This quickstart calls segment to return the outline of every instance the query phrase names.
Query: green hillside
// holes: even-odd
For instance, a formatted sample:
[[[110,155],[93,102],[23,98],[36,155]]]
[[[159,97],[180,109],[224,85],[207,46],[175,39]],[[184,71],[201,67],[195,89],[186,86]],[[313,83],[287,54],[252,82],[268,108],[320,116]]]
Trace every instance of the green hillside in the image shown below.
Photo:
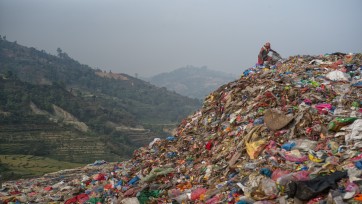
[[[169,133],[165,131],[172,129],[179,123],[181,119],[198,109],[201,105],[198,100],[188,98],[155,86],[127,75],[107,72],[81,64],[58,49],[58,56],[51,55],[43,51],[19,45],[15,42],[10,42],[0,39],[0,154],[18,154],[44,156],[59,160],[83,163],[92,162],[98,159],[105,159],[110,161],[128,158],[132,155],[134,149],[147,144],[155,137],[166,137]]]

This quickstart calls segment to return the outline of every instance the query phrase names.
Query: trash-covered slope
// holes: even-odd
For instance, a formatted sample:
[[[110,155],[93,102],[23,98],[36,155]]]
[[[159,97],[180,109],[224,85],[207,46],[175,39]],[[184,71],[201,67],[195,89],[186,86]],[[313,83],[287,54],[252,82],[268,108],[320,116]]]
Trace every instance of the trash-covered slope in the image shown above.
[[[362,54],[345,55],[339,52],[329,55],[319,56],[299,56],[291,57],[282,63],[270,68],[257,67],[246,70],[240,79],[223,86],[208,96],[201,109],[182,121],[177,130],[177,134],[164,140],[156,139],[147,146],[136,150],[132,159],[121,163],[106,163],[100,162],[78,169],[59,172],[30,180],[3,183],[4,190],[0,192],[0,199],[42,202],[49,201],[72,203],[79,202],[150,203],[292,203],[298,200],[303,203],[317,203],[321,201],[333,203],[362,200],[360,192],[362,173],[362,90]]]

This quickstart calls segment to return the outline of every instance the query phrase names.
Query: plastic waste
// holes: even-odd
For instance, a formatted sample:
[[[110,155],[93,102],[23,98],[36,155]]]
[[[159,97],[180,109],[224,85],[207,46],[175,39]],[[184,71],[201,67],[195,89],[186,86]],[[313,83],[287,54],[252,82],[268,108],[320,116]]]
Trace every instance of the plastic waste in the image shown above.
[[[307,161],[308,159],[309,158],[305,155],[301,154],[299,150],[293,150],[289,151],[282,152],[282,155],[283,153],[285,159],[288,161],[293,162],[297,162],[301,163]]]
[[[13,181],[6,181],[0,189],[0,202],[8,203],[12,202],[35,203],[50,203],[63,202],[83,193],[89,196],[88,203],[196,203],[296,203],[300,194],[310,203],[346,202],[351,203],[361,198],[359,190],[362,186],[362,126],[361,75],[362,54],[351,54],[347,65],[344,53],[316,56],[295,56],[275,67],[253,67],[246,70],[244,76],[219,88],[207,96],[201,109],[183,120],[177,128],[174,135],[161,139],[157,138],[147,145],[136,150],[131,159],[120,162],[103,162],[99,160],[85,167],[48,174],[38,178]],[[337,81],[326,78],[327,74],[337,69],[345,71],[352,78],[347,81]],[[348,176],[340,182],[327,179],[328,187],[322,192],[315,188],[325,186],[327,177],[341,170],[347,170]],[[288,183],[297,183],[298,196],[285,198],[289,190]],[[309,196],[314,192],[320,192],[315,196]],[[308,63],[314,60],[313,65]]]
[[[318,111],[319,113],[324,114],[328,114],[328,112],[332,110],[333,106],[331,104],[327,104],[323,103],[325,104],[319,104],[315,105],[315,107]]]
[[[283,128],[287,125],[292,121],[294,117],[290,115],[287,115],[278,110],[270,109],[269,109],[265,112],[264,116],[264,120],[267,127],[272,130],[278,130]]]
[[[277,181],[280,177],[290,174],[290,171],[286,170],[279,169],[275,169],[272,174],[271,177],[272,180]]]
[[[351,125],[347,127],[344,127],[345,130],[350,132],[345,136],[345,140],[348,144],[351,141],[357,141],[362,139],[362,119],[356,119]]]
[[[267,178],[265,179],[263,179],[261,183],[261,187],[266,196],[270,197],[268,198],[273,198],[277,197],[278,192],[279,192],[276,184],[274,180]]]
[[[219,203],[220,201],[220,200],[219,196],[214,196],[214,197],[209,199],[204,203],[209,204]]]
[[[132,197],[134,198],[128,198],[122,199],[121,203],[124,204],[140,204],[140,203],[136,197]]]
[[[139,181],[141,179],[137,176],[135,176],[135,177],[131,179],[128,183],[128,185],[133,185]]]
[[[251,159],[253,159],[257,158],[260,153],[263,149],[266,144],[266,141],[263,139],[253,142],[246,142],[246,148],[247,152]]]
[[[332,71],[326,74],[326,78],[333,81],[349,81],[351,79],[350,75],[347,74],[341,71],[337,70],[333,71]]]
[[[260,170],[260,174],[264,175],[270,178],[272,176],[273,172],[268,168],[261,168]]]
[[[289,151],[293,150],[292,149],[296,144],[293,142],[289,143],[286,143],[281,146],[282,149]]]
[[[352,123],[359,118],[354,117],[344,118],[342,118],[338,117],[334,119],[328,124],[328,130],[334,131],[338,131],[343,127]]]
[[[277,179],[276,183],[279,185],[284,186],[285,186],[291,181],[305,181],[310,179],[309,176],[310,172],[306,171],[300,171],[298,172],[294,172],[289,174],[283,175]]]
[[[199,200],[204,200],[203,197],[204,199],[204,195],[207,191],[207,189],[203,188],[198,188],[194,190],[191,193],[191,199],[192,201]]]
[[[337,171],[330,175],[324,176],[319,176],[313,179],[306,181],[301,181],[295,182],[293,181],[289,183],[288,184],[289,189],[288,189],[287,193],[290,198],[294,198],[295,197],[303,201],[307,201],[311,199],[332,188],[336,188],[336,182],[340,181],[342,178],[346,178],[348,176],[347,172],[343,172]]]
[[[356,168],[362,170],[362,160],[355,162],[355,164]]]
[[[170,136],[166,138],[166,140],[171,141],[175,141],[177,139],[173,136]]]
[[[318,142],[314,141],[307,139],[295,139],[297,140],[292,140],[288,142],[295,143],[295,146],[292,148],[295,149],[306,152],[306,151],[313,150],[316,148],[317,144],[317,143]]]

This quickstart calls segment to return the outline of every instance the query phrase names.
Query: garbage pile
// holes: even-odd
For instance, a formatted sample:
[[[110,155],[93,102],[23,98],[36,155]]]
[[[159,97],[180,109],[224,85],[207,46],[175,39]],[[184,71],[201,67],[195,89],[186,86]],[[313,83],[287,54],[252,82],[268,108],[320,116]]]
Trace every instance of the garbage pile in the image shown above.
[[[4,203],[18,202],[23,203],[126,203],[130,204],[147,203],[235,203],[239,204],[258,203],[357,203],[362,201],[362,78],[362,54],[333,53],[319,56],[293,56],[278,64],[270,67],[253,67],[245,70],[239,80],[226,84],[206,97],[202,108],[181,122],[175,135],[162,139],[157,138],[148,145],[135,151],[132,159],[119,163],[96,162],[83,168],[61,171],[38,178],[5,182],[0,190],[0,199]]]

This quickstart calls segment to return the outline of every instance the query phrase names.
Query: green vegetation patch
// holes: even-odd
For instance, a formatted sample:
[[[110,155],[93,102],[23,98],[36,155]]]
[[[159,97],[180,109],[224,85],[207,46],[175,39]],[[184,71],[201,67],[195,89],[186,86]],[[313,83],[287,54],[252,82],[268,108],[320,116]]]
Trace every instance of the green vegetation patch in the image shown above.
[[[65,162],[43,157],[28,155],[0,155],[0,173],[4,180],[10,180],[22,178],[27,178],[41,176],[47,173],[54,172],[64,169],[70,169],[80,167],[86,164],[81,164],[75,163]]]

